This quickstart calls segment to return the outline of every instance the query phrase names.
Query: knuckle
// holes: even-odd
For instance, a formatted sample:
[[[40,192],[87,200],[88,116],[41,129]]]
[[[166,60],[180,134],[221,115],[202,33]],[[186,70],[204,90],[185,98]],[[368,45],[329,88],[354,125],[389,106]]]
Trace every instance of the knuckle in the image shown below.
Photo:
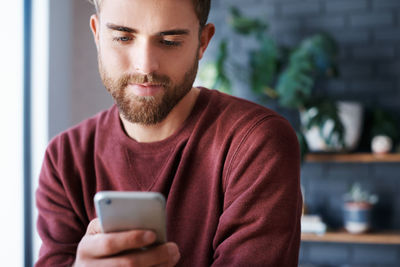
[[[131,247],[139,248],[145,244],[143,240],[143,233],[140,231],[134,231],[129,234],[129,239],[128,237],[127,241]]]
[[[114,252],[114,242],[112,238],[106,237],[101,241],[100,246],[102,251],[107,254],[110,254]]]
[[[125,267],[125,266],[134,267],[141,266],[139,260],[135,257],[124,257],[120,259],[118,263],[118,266]]]

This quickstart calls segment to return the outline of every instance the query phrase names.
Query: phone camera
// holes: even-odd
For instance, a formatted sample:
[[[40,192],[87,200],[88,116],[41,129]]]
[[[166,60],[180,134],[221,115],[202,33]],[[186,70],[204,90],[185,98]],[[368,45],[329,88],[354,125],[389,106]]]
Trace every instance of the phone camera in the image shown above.
[[[105,199],[104,202],[106,205],[110,205],[112,202],[112,200],[110,199]]]

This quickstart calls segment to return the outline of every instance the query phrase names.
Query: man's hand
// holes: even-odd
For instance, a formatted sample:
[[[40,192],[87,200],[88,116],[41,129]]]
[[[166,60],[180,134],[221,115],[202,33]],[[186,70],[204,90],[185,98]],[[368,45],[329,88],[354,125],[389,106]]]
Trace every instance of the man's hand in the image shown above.
[[[89,225],[86,234],[79,243],[77,251],[76,260],[73,266],[97,266],[95,267],[107,266],[175,266],[180,257],[179,250],[175,243],[168,243],[145,249],[141,249],[150,246],[156,240],[156,236],[154,232],[142,230],[135,230],[123,232],[105,234],[101,232],[100,224],[98,219],[93,219]]]

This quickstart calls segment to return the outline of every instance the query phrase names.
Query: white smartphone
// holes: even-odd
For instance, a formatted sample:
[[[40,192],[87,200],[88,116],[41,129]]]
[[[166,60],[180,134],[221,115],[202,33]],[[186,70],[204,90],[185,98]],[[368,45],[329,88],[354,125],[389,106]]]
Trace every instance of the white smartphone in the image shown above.
[[[155,232],[157,237],[156,242],[160,244],[167,242],[166,231],[166,222],[165,199],[162,194],[154,192],[139,192],[133,191],[129,192],[113,191],[101,191],[95,194],[94,201],[97,214],[100,221],[103,232],[113,232],[137,229],[144,230],[151,230]]]

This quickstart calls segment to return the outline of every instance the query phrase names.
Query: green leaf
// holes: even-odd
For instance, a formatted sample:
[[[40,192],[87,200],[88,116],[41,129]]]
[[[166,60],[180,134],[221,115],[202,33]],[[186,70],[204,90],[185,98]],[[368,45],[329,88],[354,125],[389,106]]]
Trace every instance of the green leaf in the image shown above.
[[[305,39],[300,43],[299,47],[290,54],[289,62],[286,68],[280,76],[277,84],[276,89],[280,97],[280,104],[285,107],[290,108],[301,108],[311,99],[313,87],[316,79],[320,76],[334,75],[337,71],[336,64],[337,47],[335,42],[327,35],[319,34]]]
[[[339,116],[338,109],[336,103],[328,100],[317,99],[306,106],[306,109],[310,109],[313,108],[317,111],[314,116],[311,117],[305,125],[303,125],[306,129],[310,129],[314,126],[318,127],[320,131],[320,135],[328,145],[331,145],[337,141],[343,147],[345,146],[344,139],[344,127],[342,122]],[[331,121],[333,124],[332,130],[327,133],[324,132],[324,128],[327,121]]]
[[[373,137],[377,135],[385,135],[389,137],[394,141],[398,140],[400,137],[400,126],[397,120],[389,113],[379,108],[377,108],[373,110],[372,122],[371,137]]]
[[[252,51],[250,54],[250,72],[251,86],[254,92],[259,93],[265,93],[267,87],[270,88],[273,86],[273,83],[277,73],[277,69],[279,58],[279,54],[278,49],[275,43],[272,39],[265,37],[262,42],[260,49],[256,51]]]
[[[239,10],[235,7],[231,7],[230,10],[230,17],[229,22],[232,27],[236,32],[240,34],[247,35],[254,33],[257,35],[261,32],[265,31],[267,29],[267,25],[259,20],[260,19],[254,19],[243,16]]]
[[[227,46],[227,40],[222,40],[219,45],[219,48],[217,53],[217,57],[216,61],[206,64],[199,72],[199,79],[204,83],[206,87],[213,88],[226,93],[231,93],[231,83],[225,71],[225,65],[228,57]]]

